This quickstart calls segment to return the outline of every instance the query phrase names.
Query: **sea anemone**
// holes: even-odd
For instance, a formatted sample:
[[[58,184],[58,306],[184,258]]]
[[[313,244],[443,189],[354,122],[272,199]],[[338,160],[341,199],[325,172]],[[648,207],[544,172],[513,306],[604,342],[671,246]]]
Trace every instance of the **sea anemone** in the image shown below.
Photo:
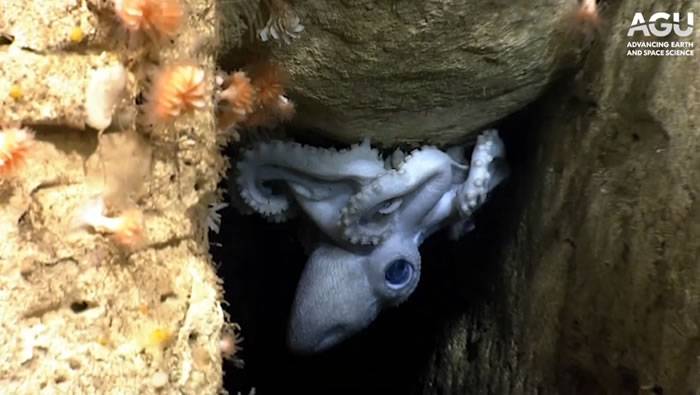
[[[254,128],[261,127],[270,128],[282,122],[288,121],[296,114],[294,105],[284,94],[285,86],[288,79],[287,75],[279,65],[266,61],[259,61],[245,68],[246,72],[236,72],[219,84],[226,88],[219,93],[220,102],[219,109],[219,129],[224,130],[237,126],[248,128]]]
[[[222,78],[220,83],[224,88],[219,94],[219,108],[218,121],[220,130],[227,130],[235,126],[239,123],[245,120],[247,116],[253,112],[256,101],[256,94],[250,80],[244,72],[239,71],[232,74],[228,77],[224,79]]]
[[[283,95],[279,95],[274,103],[266,107],[261,107],[247,117],[241,124],[242,126],[250,128],[262,127],[269,128],[288,121],[292,119],[295,114],[295,107],[292,101]]]
[[[219,348],[223,358],[231,361],[238,367],[243,367],[243,360],[238,355],[242,348],[240,344],[244,340],[240,333],[241,329],[239,325],[235,323],[231,323],[224,327],[222,331],[221,338],[219,342]]]
[[[207,221],[208,229],[212,230],[213,232],[217,234],[220,232],[221,224],[221,215],[219,211],[228,207],[228,203],[211,203],[209,206]]]
[[[15,171],[23,165],[34,141],[34,133],[28,129],[24,128],[8,128],[0,131],[0,176],[6,175]]]
[[[242,116],[244,116],[252,112],[254,108],[256,97],[255,91],[251,83],[251,81],[244,72],[239,71],[232,74],[228,80],[227,86],[220,94],[220,98],[230,104],[230,110]]]
[[[206,84],[206,74],[204,70],[191,64],[181,64],[167,67],[158,72],[155,78],[149,99],[148,111],[149,119],[155,122],[164,122],[169,121],[186,112],[197,109],[203,109],[206,105],[208,90]]]
[[[284,92],[284,88],[288,81],[288,77],[285,71],[278,64],[271,62],[259,62],[250,66],[248,74],[251,80],[252,84],[256,90],[256,101],[258,107],[268,108],[276,105],[280,97]]]
[[[115,12],[128,31],[135,32],[143,32],[158,37],[170,37],[176,34],[180,27],[184,18],[184,10],[181,0],[115,0]]]

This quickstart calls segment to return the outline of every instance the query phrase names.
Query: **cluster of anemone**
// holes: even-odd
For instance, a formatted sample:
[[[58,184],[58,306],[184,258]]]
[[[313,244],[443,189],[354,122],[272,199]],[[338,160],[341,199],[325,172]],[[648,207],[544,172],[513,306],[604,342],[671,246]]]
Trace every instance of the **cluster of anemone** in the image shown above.
[[[182,62],[161,67],[154,78],[145,108],[148,120],[159,123],[165,123],[187,112],[203,109],[209,96],[204,69],[190,62]],[[183,0],[114,0],[113,13],[131,37],[138,37],[154,43],[158,46],[178,33],[186,15]],[[136,208],[130,208],[113,212],[101,194],[87,201],[77,212],[75,225],[109,237],[116,245],[132,249],[142,246],[145,240],[145,229],[142,211]],[[113,109],[121,97],[126,81],[126,69],[121,65],[113,69],[98,70],[88,86],[87,94],[96,97],[86,103],[87,125],[103,130],[110,126]],[[26,127],[13,126],[0,129],[0,177],[5,179],[19,175],[21,169],[32,157],[35,132]],[[10,91],[10,96],[16,100],[21,99],[21,89],[14,87]],[[114,94],[99,94],[107,91]],[[131,40],[136,43],[144,40]]]
[[[279,65],[269,62],[258,62],[239,71],[217,78],[217,111],[219,130],[235,132],[242,128],[271,128],[292,118],[295,111],[294,104],[283,94],[287,76]],[[206,109],[211,93],[206,71],[191,60],[179,60],[169,64],[162,64],[152,76],[144,107],[145,118],[150,125],[166,125],[187,113]],[[144,48],[160,48],[177,35],[186,17],[184,0],[114,0],[111,4],[113,15],[130,37],[129,43]],[[108,236],[114,243],[129,248],[143,246],[145,239],[143,215],[139,209],[111,210],[109,200],[101,195],[91,197],[78,211],[78,227]],[[87,94],[91,99],[86,102],[86,124],[100,131],[107,129],[112,124],[112,113],[122,99],[128,75],[125,65],[118,65],[96,71],[87,86]],[[14,125],[0,129],[0,179],[6,179],[15,176],[31,157],[35,143],[35,132],[27,127]],[[290,8],[282,1],[270,1],[271,19],[290,18],[298,22]],[[286,25],[278,20],[268,25],[271,36],[278,36]],[[22,89],[17,85],[12,85],[9,94],[14,100],[22,100]],[[84,34],[80,32],[71,32],[71,40],[82,41]],[[292,25],[291,30],[295,35],[302,29]]]
[[[271,127],[292,117],[294,113],[294,106],[284,94],[285,76],[280,67],[271,63],[259,63],[243,71],[235,72],[219,81],[218,106],[221,129]],[[206,109],[211,90],[207,85],[207,72],[189,59],[163,65],[154,73],[143,109],[150,124],[168,124],[184,114]],[[130,43],[154,43],[153,47],[159,47],[177,34],[185,19],[184,0],[114,0],[112,12],[130,36]],[[139,208],[114,209],[103,192],[91,197],[75,213],[73,228],[83,229],[104,236],[120,247],[131,249],[143,247],[146,241],[144,214]],[[127,83],[126,65],[120,64],[95,71],[87,86],[86,125],[103,132],[111,125],[113,112],[121,99]],[[20,174],[22,167],[32,160],[35,144],[35,131],[27,127],[13,126],[0,128],[0,181]],[[142,329],[136,343],[138,347],[151,353],[159,359],[163,351],[174,339],[174,333],[168,326],[153,324]],[[218,351],[239,366],[243,363],[236,355],[240,349],[240,329],[235,323],[223,329]],[[279,34],[293,35],[301,31],[297,18],[292,21],[290,33],[284,31],[287,25],[279,20],[269,23],[267,28],[276,39]],[[84,40],[84,31],[77,26],[70,34],[70,39],[74,44]],[[23,93],[20,85],[12,85],[8,95],[15,100],[22,100]],[[221,218],[214,217],[216,229]],[[158,382],[167,381],[160,374]],[[226,205],[216,205],[217,209]]]
[[[130,248],[139,247],[144,241],[144,228],[142,212],[136,209],[128,209],[115,216],[107,216],[104,200],[100,197],[84,205],[77,217],[77,227],[88,227],[97,232],[109,236],[117,245]],[[35,142],[34,137],[35,133],[31,129],[11,127],[0,130],[0,178],[6,179],[17,175],[28,160],[30,160]]]
[[[290,120],[295,114],[294,104],[285,95],[285,87],[287,76],[279,65],[269,62],[259,62],[247,67],[245,71],[237,71],[218,79],[221,89],[218,95],[219,103],[218,110],[219,128],[223,130],[239,128],[271,128],[279,124]]]
[[[148,101],[145,107],[148,121],[155,123],[167,123],[188,112],[205,109],[208,93],[205,70],[189,61],[161,66],[156,73],[147,97]],[[160,45],[164,39],[170,39],[179,32],[185,17],[185,10],[182,0],[114,0],[114,12],[123,26],[132,37],[143,37]],[[146,238],[142,211],[134,208],[123,210],[117,215],[109,215],[108,206],[101,195],[84,204],[78,215],[78,225],[109,237],[115,244],[132,249],[143,246]]]
[[[209,92],[206,82],[206,72],[192,61],[181,61],[174,64],[165,65],[156,72],[148,97],[148,103],[146,107],[147,119],[153,123],[166,123],[187,112],[204,109]],[[136,37],[144,36],[159,43],[164,39],[170,39],[177,34],[184,20],[185,10],[181,0],[115,0],[115,12],[121,22],[128,32]]]

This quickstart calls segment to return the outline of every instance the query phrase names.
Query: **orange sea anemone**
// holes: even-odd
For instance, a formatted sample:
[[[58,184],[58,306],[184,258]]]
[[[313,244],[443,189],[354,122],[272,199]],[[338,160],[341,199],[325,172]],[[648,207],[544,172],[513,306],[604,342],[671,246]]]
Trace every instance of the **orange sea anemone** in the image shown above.
[[[252,113],[241,122],[241,126],[249,128],[254,128],[258,127],[271,128],[281,123],[287,122],[291,120],[295,114],[295,107],[292,101],[281,94],[274,103],[267,107],[261,107]]]
[[[20,128],[8,128],[0,131],[0,176],[8,174],[15,171],[24,164],[28,153],[32,146],[34,141],[34,133],[28,129]]]
[[[260,61],[246,67],[247,72],[235,72],[220,84],[226,88],[218,95],[222,102],[228,102],[219,105],[219,128],[225,130],[237,126],[248,128],[255,128],[259,127],[270,128],[280,123],[291,120],[295,113],[295,105],[284,94],[287,76],[283,69],[277,64],[266,61]]]
[[[246,119],[254,110],[256,101],[255,90],[251,84],[250,80],[244,72],[235,72],[223,81],[222,85],[225,87],[219,94],[220,103],[219,108],[218,121],[220,130],[226,130],[235,126]]]
[[[184,18],[184,9],[181,0],[115,0],[115,12],[128,31],[135,32],[142,32],[153,35],[158,36],[170,37],[176,34],[180,27]]]
[[[148,113],[150,120],[157,122],[167,122],[188,111],[202,109],[206,106],[208,91],[206,84],[206,75],[203,69],[189,64],[181,64],[164,68],[156,75],[149,98]]]
[[[230,106],[231,111],[243,116],[252,112],[254,107],[256,95],[250,80],[244,72],[235,72],[230,76],[227,87],[220,94],[220,98],[228,102]]]
[[[284,92],[284,88],[288,79],[287,75],[279,65],[269,62],[261,62],[251,66],[248,74],[256,91],[257,104],[259,107],[268,108],[275,106],[278,102],[279,98]]]

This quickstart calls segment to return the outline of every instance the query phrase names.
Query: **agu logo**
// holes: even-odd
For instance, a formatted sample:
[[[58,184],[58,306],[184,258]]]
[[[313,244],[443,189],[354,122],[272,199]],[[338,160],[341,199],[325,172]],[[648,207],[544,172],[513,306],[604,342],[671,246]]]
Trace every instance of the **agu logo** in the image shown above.
[[[694,27],[694,15],[691,11],[687,13],[685,28],[681,27],[681,18],[680,13],[676,12],[671,14],[664,12],[656,12],[646,21],[644,15],[640,12],[636,12],[627,34],[628,37],[633,37],[636,33],[641,32],[644,37],[654,36],[655,37],[668,37],[672,32],[681,37],[688,37],[693,33]]]

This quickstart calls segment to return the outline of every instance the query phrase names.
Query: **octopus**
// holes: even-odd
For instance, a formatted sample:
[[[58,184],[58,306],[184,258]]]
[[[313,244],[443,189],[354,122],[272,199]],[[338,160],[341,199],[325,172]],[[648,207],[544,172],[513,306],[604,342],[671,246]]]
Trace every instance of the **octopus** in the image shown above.
[[[443,150],[433,146],[424,146],[407,154],[397,150],[384,158],[367,140],[343,150],[321,148],[276,140],[258,143],[245,151],[237,164],[236,190],[249,208],[273,222],[285,221],[297,212],[308,218],[317,231],[292,304],[287,343],[292,352],[307,354],[325,351],[366,328],[383,309],[403,303],[415,290],[421,275],[421,255],[418,249],[425,239],[445,227],[456,237],[473,228],[473,215],[484,203],[492,190],[507,177],[508,169],[505,160],[505,147],[496,130],[486,130],[479,135],[468,161],[465,156],[465,147],[459,146]]]

